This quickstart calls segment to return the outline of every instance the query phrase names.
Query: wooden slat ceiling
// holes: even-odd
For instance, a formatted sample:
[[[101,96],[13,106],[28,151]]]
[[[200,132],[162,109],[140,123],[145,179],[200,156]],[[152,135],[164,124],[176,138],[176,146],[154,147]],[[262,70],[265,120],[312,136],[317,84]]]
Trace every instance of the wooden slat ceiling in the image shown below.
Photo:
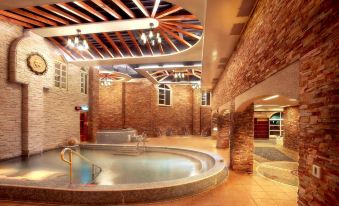
[[[18,25],[22,26],[27,29],[58,26],[119,20],[152,17],[158,19],[160,24],[156,31],[159,31],[163,40],[160,46],[157,45],[153,47],[148,44],[143,45],[139,42],[139,38],[141,31],[126,31],[102,33],[90,34],[84,34],[81,36],[88,41],[90,47],[89,51],[80,52],[73,49],[67,48],[66,43],[68,36],[58,37],[49,37],[48,39],[66,55],[73,60],[90,59],[121,58],[135,56],[147,56],[167,54],[180,51],[191,47],[198,42],[201,37],[203,31],[203,27],[200,22],[195,16],[179,6],[164,1],[156,0],[87,0],[85,1],[78,1],[24,8],[20,8],[9,10],[0,10],[0,19],[6,20]]]
[[[174,77],[175,73],[181,72],[182,73],[185,75],[185,79],[182,81],[189,81],[187,82],[194,81],[199,81],[201,78],[201,70],[193,69],[172,69],[174,70],[165,69],[167,70],[161,69],[154,71],[147,71],[147,73],[151,78],[155,80],[159,83],[166,81],[175,82]]]

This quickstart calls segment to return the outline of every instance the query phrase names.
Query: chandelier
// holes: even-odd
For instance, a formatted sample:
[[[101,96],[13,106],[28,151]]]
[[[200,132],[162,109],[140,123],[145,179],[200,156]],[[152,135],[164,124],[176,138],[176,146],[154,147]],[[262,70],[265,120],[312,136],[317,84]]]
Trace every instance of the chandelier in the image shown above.
[[[111,86],[113,81],[112,79],[108,77],[105,77],[100,79],[100,84],[103,86]]]
[[[140,37],[141,40],[143,45],[144,45],[148,42],[153,46],[155,46],[156,42],[157,44],[161,44],[162,40],[160,36],[160,34],[158,31],[155,35],[154,30],[154,24],[152,23],[150,23],[150,29],[145,34],[143,31]]]
[[[86,50],[90,49],[89,48],[87,41],[85,39],[81,38],[81,30],[79,29],[77,29],[77,36],[73,38],[68,38],[67,45],[68,47],[77,49],[81,51]]]
[[[174,80],[176,81],[180,81],[185,79],[185,74],[182,72],[175,72],[174,75]]]
[[[201,87],[200,83],[194,83],[196,84],[192,84],[192,88],[195,89],[200,89]]]

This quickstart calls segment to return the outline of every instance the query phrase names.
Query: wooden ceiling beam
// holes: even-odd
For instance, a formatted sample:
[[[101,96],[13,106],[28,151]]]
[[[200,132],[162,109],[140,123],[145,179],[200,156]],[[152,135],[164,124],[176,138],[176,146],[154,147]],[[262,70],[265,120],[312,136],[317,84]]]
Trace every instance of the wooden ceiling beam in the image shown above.
[[[162,18],[178,11],[184,8],[181,7],[176,5],[166,10],[161,12],[157,15],[156,14],[155,18]]]
[[[76,9],[65,3],[58,3],[57,6],[61,7],[61,8],[70,12],[86,20],[86,21],[93,22],[94,22],[94,19],[80,11]]]
[[[116,52],[117,53],[118,53],[120,57],[124,57],[123,53],[122,53],[118,47],[108,34],[109,33],[104,32],[103,34],[108,41],[111,45],[112,47]]]
[[[84,40],[85,38],[90,48],[96,52],[103,60],[105,57],[95,46],[95,45],[92,44],[85,35],[82,34],[81,36]]]
[[[159,50],[161,54],[164,54],[165,53],[163,48],[162,45],[163,44],[158,44]]]
[[[154,18],[156,14],[160,4],[160,0],[155,0],[155,1],[151,15],[152,18]]]
[[[74,3],[80,7],[86,10],[99,18],[104,21],[105,21],[109,20],[102,14],[85,3],[81,1],[75,1],[72,3]]]
[[[50,5],[42,5],[41,7],[46,9],[60,16],[76,23],[80,23],[82,22],[78,19],[68,14],[57,8]]]
[[[126,43],[120,32],[115,32],[116,35],[125,49],[129,54],[130,56],[134,56],[134,55]]]
[[[181,33],[185,35],[199,40],[201,37],[194,34],[190,32],[177,28],[178,27],[162,24],[161,24],[162,26],[168,28],[166,29],[171,29],[179,33]]]
[[[171,25],[175,26],[179,26],[185,28],[189,28],[199,30],[203,30],[203,26],[201,25],[190,24],[175,22],[160,22],[163,24]]]
[[[46,18],[48,18],[55,21],[65,25],[69,24],[69,22],[63,19],[48,13],[34,7],[27,7],[29,8],[25,8],[25,9],[30,11],[31,12],[35,13]]]
[[[117,19],[122,19],[122,17],[115,11],[106,4],[101,0],[90,0],[94,3],[100,7],[112,16]]]
[[[26,28],[34,28],[34,26],[25,22],[24,22],[14,19],[1,15],[0,14],[0,19],[6,21],[10,22],[17,25],[22,26]]]
[[[43,27],[45,26],[45,24],[35,20],[33,20],[29,18],[24,17],[13,13],[2,10],[0,10],[0,14],[7,17],[20,21],[28,23],[36,26]]]
[[[148,40],[146,43],[146,45],[150,52],[153,57],[154,55],[154,51],[153,53],[152,47],[149,42]]]
[[[142,3],[141,4],[140,0],[132,0],[137,6],[146,17],[150,17],[149,13]]]
[[[167,33],[178,40],[178,41],[187,46],[189,47],[193,46],[191,44],[176,34],[163,26],[160,25],[161,30],[162,29]]]
[[[156,20],[163,21],[175,21],[190,20],[195,20],[197,19],[196,16],[192,15],[178,15],[174,16],[168,16],[164,18],[160,18]]]
[[[142,49],[140,47],[138,42],[134,36],[134,35],[131,31],[127,31],[127,32],[135,46],[135,47],[142,57],[144,55]]]
[[[167,35],[164,31],[160,30],[159,30],[161,34],[161,35],[170,46],[174,51],[179,52],[179,50],[176,46]]]
[[[45,23],[52,26],[56,26],[59,25],[55,22],[45,18],[31,13],[21,9],[15,9],[11,10],[11,11],[22,16],[28,17],[29,18],[34,19],[41,22]]]
[[[121,9],[132,18],[135,18],[135,16],[133,12],[120,0],[112,0],[112,2],[114,2],[117,6],[121,7],[119,8]]]
[[[95,41],[99,43],[104,50],[113,58],[114,56],[112,53],[102,41],[96,34],[91,34],[91,35]]]
[[[53,38],[51,37],[46,38],[48,39],[56,46],[69,56],[75,60],[77,60],[77,57],[76,57],[68,50],[66,48]]]

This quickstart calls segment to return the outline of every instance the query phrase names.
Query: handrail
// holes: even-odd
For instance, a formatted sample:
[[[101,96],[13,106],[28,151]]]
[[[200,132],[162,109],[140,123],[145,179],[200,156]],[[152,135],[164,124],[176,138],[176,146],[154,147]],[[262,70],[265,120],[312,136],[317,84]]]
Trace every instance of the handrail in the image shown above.
[[[61,152],[60,154],[61,160],[69,164],[70,168],[69,174],[70,180],[70,184],[72,184],[72,167],[73,163],[72,158],[73,158],[73,154],[77,155],[77,156],[91,164],[92,168],[92,182],[96,177],[94,173],[95,173],[95,167],[99,168],[99,173],[97,174],[100,174],[102,170],[102,168],[94,163],[94,162],[85,157],[79,153],[75,151],[70,148],[64,148]],[[67,161],[65,158],[65,153],[66,153],[69,152],[69,157]]]

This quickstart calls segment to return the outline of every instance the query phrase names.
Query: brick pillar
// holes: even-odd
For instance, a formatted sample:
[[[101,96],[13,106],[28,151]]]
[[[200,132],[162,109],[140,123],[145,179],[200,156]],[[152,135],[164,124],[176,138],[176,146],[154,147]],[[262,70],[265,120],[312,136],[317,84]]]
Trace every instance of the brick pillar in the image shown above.
[[[283,146],[289,149],[296,151],[298,151],[299,141],[299,108],[298,106],[294,106],[292,107],[285,107],[284,110],[284,133]]]
[[[201,90],[199,89],[193,89],[192,106],[193,107],[192,112],[193,110],[192,119],[193,135],[200,135],[201,133],[201,110],[200,106],[201,100]]]
[[[99,70],[93,67],[89,68],[89,117],[88,121],[89,137],[91,142],[95,142],[96,140],[96,133],[98,129],[99,113],[99,85],[100,87],[99,80]]]
[[[217,118],[219,119],[218,122],[219,122],[217,136],[217,148],[229,148],[229,142],[231,137],[232,131],[232,116],[231,112],[226,114],[221,115]]]
[[[253,142],[253,138],[254,127],[253,125],[254,107],[252,103],[251,105],[241,112],[236,112],[234,115],[234,135],[231,135],[230,150],[231,168],[236,171],[252,173],[253,171],[253,150],[254,146]]]
[[[23,85],[22,94],[22,156],[28,156],[35,153],[41,152],[43,149],[43,143],[45,124],[44,119],[43,96],[43,90],[40,84],[31,83],[27,85]]]

